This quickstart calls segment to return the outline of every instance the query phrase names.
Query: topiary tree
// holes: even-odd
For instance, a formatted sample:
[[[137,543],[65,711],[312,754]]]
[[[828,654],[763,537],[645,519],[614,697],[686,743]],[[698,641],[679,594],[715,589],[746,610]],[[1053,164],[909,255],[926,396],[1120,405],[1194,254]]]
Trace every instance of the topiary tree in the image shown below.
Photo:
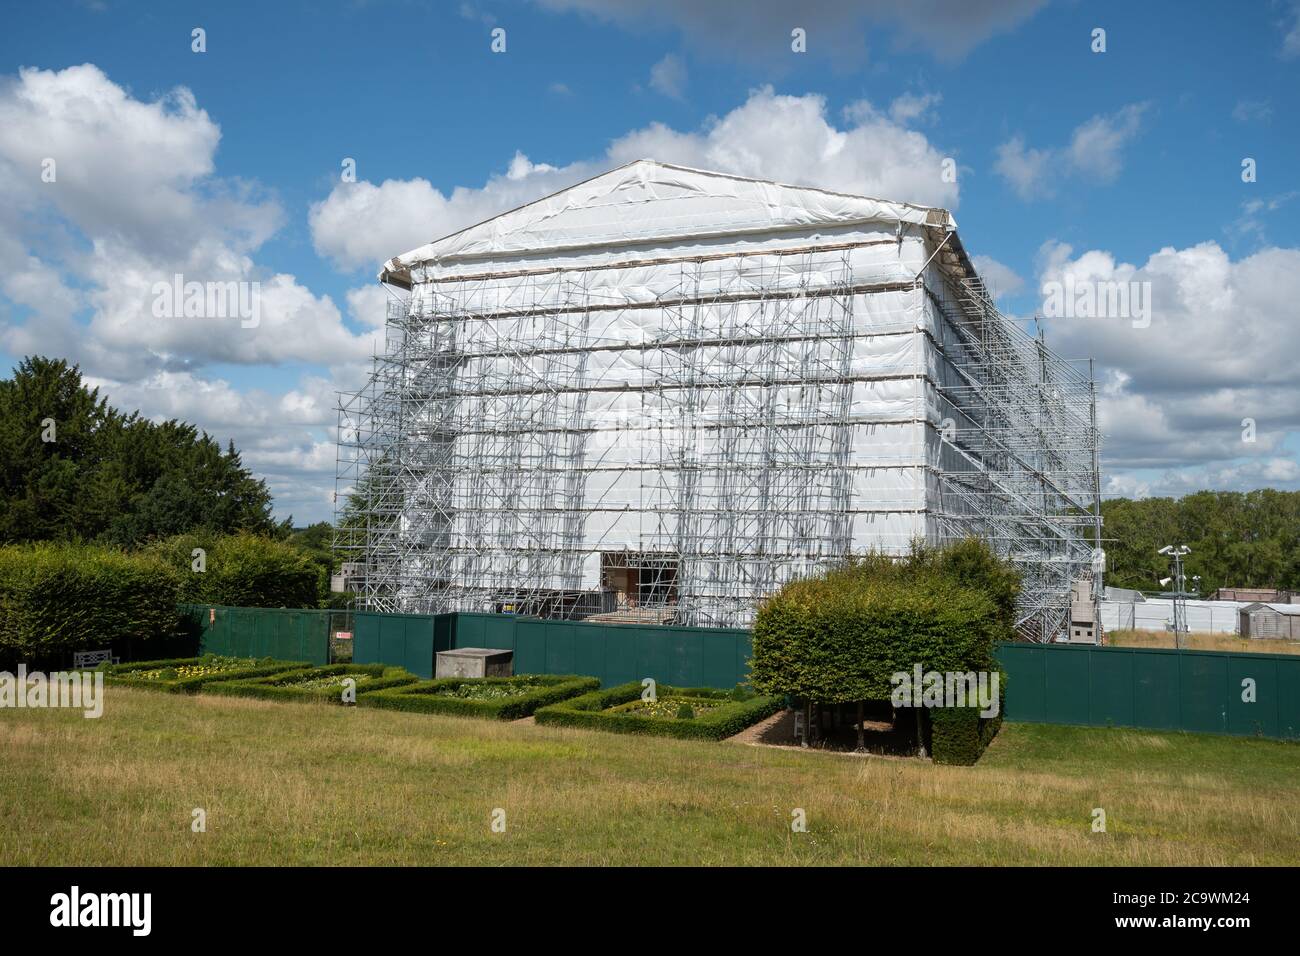
[[[960,673],[996,671],[995,643],[1011,638],[1019,583],[1015,571],[980,542],[973,540],[938,549],[917,546],[900,560],[874,552],[821,576],[789,583],[760,607],[752,634],[751,685],[764,694],[783,694],[805,701],[809,705],[858,703],[859,747],[863,742],[861,722],[864,702],[890,700],[894,674],[913,673],[918,664],[923,672]],[[918,739],[924,740],[918,713]]]

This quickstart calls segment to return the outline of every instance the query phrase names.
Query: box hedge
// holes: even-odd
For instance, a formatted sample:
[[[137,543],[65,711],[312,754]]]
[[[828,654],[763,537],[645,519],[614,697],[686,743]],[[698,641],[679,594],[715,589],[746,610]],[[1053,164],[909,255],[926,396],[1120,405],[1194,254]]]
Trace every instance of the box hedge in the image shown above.
[[[177,607],[179,583],[177,574],[157,557],[83,545],[43,543],[0,547],[0,656],[13,659],[34,658],[108,646],[121,648],[128,642],[164,642],[176,633],[181,619]]]
[[[978,707],[927,707],[929,738],[929,751],[934,762],[940,764],[970,766],[977,762],[1001,728],[1005,703],[1006,673],[999,674],[999,705],[997,714],[985,718]]]
[[[322,588],[322,570],[307,553],[285,542],[246,533],[223,535],[197,533],[176,536],[150,545],[147,552],[167,563],[179,577],[181,603],[239,607],[286,608],[314,608],[319,605]],[[194,569],[194,549],[204,550],[204,571]]]
[[[368,693],[358,699],[358,703],[364,706],[423,713],[440,714],[502,720],[514,720],[530,716],[538,709],[598,688],[600,683],[596,678],[571,675],[518,675],[513,677],[463,678],[441,678]],[[445,693],[466,685],[506,688],[526,680],[537,686],[522,693],[490,699],[474,699],[451,696]]]
[[[750,682],[760,691],[824,703],[889,700],[894,673],[911,673],[918,662],[925,671],[986,671],[994,668],[993,645],[1006,634],[998,608],[985,594],[944,581],[909,582],[861,580],[835,574],[822,579],[800,581],[785,587],[761,607],[753,632]]]
[[[288,701],[311,701],[342,704],[342,686],[310,687],[294,686],[317,678],[339,676],[368,677],[365,681],[358,680],[356,690],[358,700],[363,694],[416,682],[419,678],[400,668],[392,668],[382,664],[340,664],[294,671],[249,679],[211,682],[203,686],[203,692],[227,696],[236,696]]]
[[[99,669],[105,673],[105,683],[111,686],[129,686],[171,693],[197,693],[206,684],[218,681],[242,680],[278,674],[311,666],[306,662],[279,661],[268,658],[258,659],[247,658],[243,659],[225,658],[214,655],[193,658],[178,658],[110,665],[100,665]],[[241,660],[242,666],[206,674],[168,678],[146,678],[138,675],[148,671],[177,669],[189,666],[200,666],[221,661],[233,662]]]
[[[723,705],[691,719],[662,718],[609,710],[640,698],[643,691],[641,682],[632,682],[604,690],[598,690],[539,709],[535,715],[538,724],[600,730],[618,733],[666,736],[682,739],[719,740],[732,736],[781,709],[784,703],[778,697],[745,695],[741,700],[736,693],[707,688],[677,688],[662,684],[657,687],[658,698],[683,697],[724,701]]]

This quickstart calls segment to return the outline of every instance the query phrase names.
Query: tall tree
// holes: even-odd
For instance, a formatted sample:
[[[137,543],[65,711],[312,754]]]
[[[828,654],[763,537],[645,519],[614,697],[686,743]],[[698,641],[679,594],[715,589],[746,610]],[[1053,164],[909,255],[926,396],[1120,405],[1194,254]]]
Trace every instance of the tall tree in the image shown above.
[[[192,425],[174,420],[158,423],[113,409],[97,390],[84,385],[79,368],[57,359],[30,357],[23,360],[8,379],[0,380],[0,543],[41,540],[86,540],[131,547],[150,539],[191,531],[277,533],[280,529],[271,516],[271,497],[264,483],[245,469],[232,443],[224,453],[215,440]]]

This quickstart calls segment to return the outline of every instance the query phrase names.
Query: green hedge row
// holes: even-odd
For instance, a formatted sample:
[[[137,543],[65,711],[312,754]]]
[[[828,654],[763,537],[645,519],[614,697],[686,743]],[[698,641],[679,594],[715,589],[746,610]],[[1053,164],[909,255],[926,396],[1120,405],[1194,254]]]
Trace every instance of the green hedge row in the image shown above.
[[[518,675],[507,678],[495,677],[471,679],[459,678],[443,678],[367,693],[357,701],[364,706],[423,713],[441,714],[503,720],[520,719],[531,715],[540,708],[563,701],[599,687],[597,678],[570,675]],[[507,686],[526,680],[542,685],[525,693],[493,699],[471,699],[446,696],[442,693],[466,684],[496,686]]]
[[[219,681],[226,682],[267,676],[310,667],[307,662],[276,661],[269,658],[257,659],[245,659],[247,666],[196,676],[172,679],[148,679],[133,675],[146,671],[204,664],[218,659],[217,654],[196,658],[180,658],[99,666],[105,674],[105,683],[109,685],[135,687],[171,693],[196,693],[207,684]]]
[[[302,687],[293,685],[317,678],[342,675],[367,676],[370,680],[358,681],[356,690],[358,701],[363,694],[416,682],[419,678],[400,668],[391,668],[381,664],[339,664],[250,679],[213,682],[204,685],[204,693],[276,700],[307,701],[342,704],[342,688],[338,686],[326,687]]]
[[[159,558],[97,547],[46,543],[0,547],[0,652],[9,657],[37,656],[171,638],[177,630],[181,619],[177,607],[179,589],[178,576]]]
[[[177,575],[179,582],[179,602],[237,607],[312,608],[319,606],[323,570],[303,551],[287,543],[251,534],[242,533],[227,535],[189,534],[176,536],[149,545],[146,552],[167,564]],[[203,571],[194,571],[194,549],[203,549]]]
[[[676,688],[665,685],[657,686],[658,697],[688,697],[728,701],[721,706],[692,719],[659,718],[628,712],[609,712],[610,708],[637,700],[644,689],[639,681],[596,691],[539,709],[535,715],[538,724],[601,730],[619,733],[666,736],[682,739],[720,740],[735,734],[781,709],[784,703],[777,697],[759,696],[738,700],[730,693],[710,688]]]

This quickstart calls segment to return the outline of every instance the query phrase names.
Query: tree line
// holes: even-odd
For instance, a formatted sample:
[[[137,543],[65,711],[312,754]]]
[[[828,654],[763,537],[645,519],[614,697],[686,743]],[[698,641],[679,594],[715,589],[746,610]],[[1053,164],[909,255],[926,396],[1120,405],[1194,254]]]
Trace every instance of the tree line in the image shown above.
[[[1258,587],[1300,590],[1300,492],[1263,489],[1249,492],[1201,491],[1178,498],[1115,499],[1102,503],[1107,585],[1146,591],[1161,591],[1159,579],[1170,576],[1170,560],[1157,551],[1167,545],[1187,544],[1191,552],[1183,561],[1190,589],[1192,575],[1201,575],[1200,592],[1207,595],[1220,587]]]
[[[23,359],[6,379],[0,379],[0,546],[45,543],[82,545],[136,552],[185,536],[198,536],[211,544],[226,536],[267,538],[264,554],[280,554],[290,566],[305,557],[318,569],[319,603],[329,602],[328,575],[334,564],[330,548],[332,526],[327,521],[294,530],[292,517],[277,522],[273,516],[273,499],[265,482],[245,467],[232,441],[225,446],[192,424],[175,419],[155,423],[135,412],[121,412],[84,381],[79,367],[63,360],[38,356]],[[288,545],[295,550],[293,558],[269,545]],[[277,593],[266,600],[284,599]]]

